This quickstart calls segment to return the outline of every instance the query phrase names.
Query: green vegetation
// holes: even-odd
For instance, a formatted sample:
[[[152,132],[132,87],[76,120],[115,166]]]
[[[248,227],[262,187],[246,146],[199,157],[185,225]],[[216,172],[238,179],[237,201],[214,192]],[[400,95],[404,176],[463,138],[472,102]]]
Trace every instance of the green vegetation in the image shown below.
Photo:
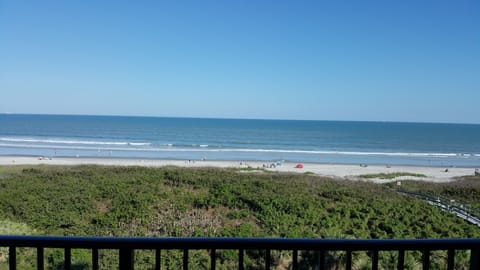
[[[474,208],[480,209],[480,176],[466,176],[453,182],[437,183],[417,181],[402,181],[401,185],[401,189],[409,191],[420,192],[426,194],[443,197],[455,200],[462,203],[469,204]],[[395,183],[389,183],[386,185],[393,188],[397,188]]]
[[[250,166],[245,167],[238,168],[235,170],[242,171],[259,171],[263,172],[266,170],[258,168],[254,168]]]
[[[411,173],[407,172],[397,172],[393,173],[385,173],[369,174],[359,175],[360,178],[365,178],[369,179],[373,178],[386,179],[394,179],[398,177],[406,176],[417,177],[426,177],[426,175],[422,174]]]
[[[27,224],[15,222],[5,219],[1,220],[0,218],[0,235],[31,235],[36,234],[35,230],[31,229]],[[8,247],[0,247],[0,263],[4,263],[8,261]],[[25,261],[21,261],[22,264]]]
[[[5,222],[25,225],[23,232],[51,235],[100,236],[210,236],[340,238],[419,238],[480,237],[480,231],[477,227],[414,198],[399,195],[394,191],[372,183],[335,180],[306,174],[250,173],[243,171],[207,168],[199,169],[169,167],[163,168],[80,166],[70,167],[50,166],[0,167],[0,213]],[[174,251],[163,252],[162,269],[175,269],[181,261],[181,253]],[[154,263],[153,252],[141,251],[135,254],[138,262],[136,269],[147,269]],[[223,250],[219,255],[218,269],[230,269],[237,253]],[[79,269],[89,268],[89,251],[78,250],[73,255],[75,266]],[[50,250],[45,254],[50,268],[62,268],[62,254],[60,250]],[[197,251],[191,255],[191,264],[202,268],[209,264],[207,251]],[[112,268],[116,260],[114,253],[102,250],[101,263],[104,269]],[[289,252],[272,252],[272,257],[277,265],[289,265]],[[245,259],[248,267],[263,260],[259,251],[249,251]],[[355,254],[355,262],[359,264],[371,262],[367,252],[360,252]],[[382,268],[387,269],[393,255],[387,252],[381,252]],[[415,270],[420,253],[410,252],[406,258]],[[332,265],[341,261],[342,253],[328,253]],[[315,253],[305,253],[303,263],[314,257]],[[457,256],[467,256],[459,251]],[[475,186],[476,195],[480,190]]]

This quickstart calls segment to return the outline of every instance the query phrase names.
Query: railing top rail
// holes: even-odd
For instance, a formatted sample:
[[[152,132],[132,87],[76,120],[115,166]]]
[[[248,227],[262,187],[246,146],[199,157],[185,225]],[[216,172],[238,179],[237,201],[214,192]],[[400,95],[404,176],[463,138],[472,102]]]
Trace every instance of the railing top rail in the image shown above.
[[[480,249],[480,238],[462,239],[311,239],[287,238],[176,238],[116,237],[81,237],[59,236],[24,236],[0,235],[0,246],[35,247],[55,248],[116,249],[128,248],[134,249],[243,249],[312,250],[425,250],[472,249]]]

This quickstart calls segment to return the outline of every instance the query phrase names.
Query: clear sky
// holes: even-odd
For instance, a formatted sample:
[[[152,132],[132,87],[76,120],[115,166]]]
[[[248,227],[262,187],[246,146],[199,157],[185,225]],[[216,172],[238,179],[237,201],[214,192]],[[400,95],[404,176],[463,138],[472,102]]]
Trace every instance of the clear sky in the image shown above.
[[[36,1],[0,0],[0,112],[21,113],[133,115],[192,117],[395,121],[480,123],[480,1],[448,0],[360,1],[356,0],[314,1],[265,1],[253,0],[221,1]]]

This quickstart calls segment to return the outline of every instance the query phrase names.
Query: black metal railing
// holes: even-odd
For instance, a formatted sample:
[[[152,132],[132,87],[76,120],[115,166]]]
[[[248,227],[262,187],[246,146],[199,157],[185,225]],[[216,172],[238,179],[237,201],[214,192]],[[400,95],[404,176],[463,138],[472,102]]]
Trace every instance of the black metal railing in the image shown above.
[[[318,268],[323,270],[326,252],[335,251],[345,251],[345,269],[352,269],[352,252],[363,251],[368,251],[371,258],[371,269],[379,269],[379,251],[397,251],[396,269],[405,269],[405,251],[420,251],[422,255],[422,261],[423,269],[430,269],[430,255],[432,251],[443,250],[447,253],[446,264],[446,269],[455,269],[455,252],[461,250],[470,250],[469,269],[480,269],[479,259],[480,255],[480,239],[442,239],[376,240],[324,239],[297,239],[275,238],[138,238],[94,237],[67,237],[45,236],[0,236],[0,247],[8,248],[8,261],[9,269],[17,269],[17,249],[26,247],[36,249],[37,269],[44,269],[44,250],[51,248],[64,250],[64,269],[71,269],[72,249],[91,249],[92,259],[91,265],[94,270],[99,268],[99,250],[118,250],[119,269],[134,269],[135,259],[134,250],[155,250],[155,262],[152,268],[160,270],[162,250],[183,250],[183,269],[189,269],[189,250],[208,250],[210,255],[210,269],[216,269],[217,250],[238,250],[237,263],[239,269],[245,269],[244,258],[246,250],[264,250],[264,269],[271,269],[271,250],[291,251],[291,269],[299,269],[299,252],[314,251],[320,254]]]

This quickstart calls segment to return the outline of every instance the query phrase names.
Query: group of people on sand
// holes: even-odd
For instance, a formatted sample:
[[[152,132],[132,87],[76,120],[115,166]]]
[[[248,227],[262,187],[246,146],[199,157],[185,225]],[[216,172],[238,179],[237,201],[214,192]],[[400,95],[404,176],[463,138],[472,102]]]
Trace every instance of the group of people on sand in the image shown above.
[[[277,164],[273,163],[269,164],[263,164],[262,167],[265,168],[276,168],[277,166]]]
[[[281,166],[284,162],[284,160],[278,160],[280,161],[276,161],[272,163],[263,164],[262,167],[265,168],[275,168]]]

